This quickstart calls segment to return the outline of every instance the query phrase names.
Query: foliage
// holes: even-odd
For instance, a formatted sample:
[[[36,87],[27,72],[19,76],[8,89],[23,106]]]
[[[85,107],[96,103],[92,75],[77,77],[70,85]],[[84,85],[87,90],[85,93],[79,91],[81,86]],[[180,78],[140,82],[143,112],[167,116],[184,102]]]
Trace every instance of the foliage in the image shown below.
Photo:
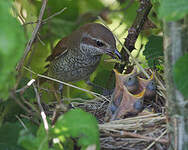
[[[31,132],[30,132],[26,129],[22,130],[18,140],[19,145],[20,145],[26,150],[51,150],[48,147],[48,136],[46,134],[46,130],[45,132],[44,126],[45,125],[41,124],[36,134],[36,136]]]
[[[21,137],[24,138],[23,133],[21,136],[20,133],[22,131],[23,127],[21,123],[17,120],[16,122],[15,120],[13,121],[4,123],[0,128],[0,150],[6,150],[4,149],[11,150],[24,150],[18,143],[18,141]],[[34,133],[36,132],[37,126],[28,121],[27,121],[23,119],[24,120],[22,120],[25,125],[28,128],[24,130],[26,130],[31,132]],[[31,148],[31,145],[30,146]]]
[[[72,110],[71,110],[67,113],[59,118],[55,125],[55,126],[52,131],[52,132],[56,138],[57,136],[61,142],[65,143],[68,137],[69,138],[76,138],[78,146],[81,146],[81,149],[84,150],[89,146],[92,145],[96,145],[96,149],[99,150],[99,135],[97,123],[96,119],[90,114],[89,114],[85,112],[80,109],[74,109]]]
[[[0,98],[4,99],[8,98],[10,88],[14,87],[15,81],[15,66],[21,57],[22,56],[25,44],[25,41],[23,29],[16,19],[10,13],[11,4],[7,1],[1,1],[0,4],[0,8],[1,20],[0,27],[1,31],[0,38],[0,69],[0,75],[1,73],[0,80]]]
[[[148,61],[148,63],[149,67],[155,68],[153,67],[157,66],[160,66],[161,62],[161,58],[163,55],[163,41],[162,37],[156,36],[150,36],[149,38],[149,42],[147,43],[144,51],[143,54],[146,58]]]
[[[159,16],[160,18],[165,20],[168,21],[175,21],[181,19],[188,14],[188,1],[186,0],[162,0],[160,1]]]
[[[14,122],[18,119],[15,118],[15,115],[19,115],[22,111],[22,109],[11,99],[6,100],[8,101],[4,101],[0,102],[0,126],[1,128],[1,124],[2,126],[4,122]]]
[[[20,133],[19,139],[18,140],[18,144],[22,146],[25,150],[54,150],[58,150],[62,149],[73,150],[73,144],[74,146],[73,138],[77,141],[77,145],[81,147],[84,150],[89,146],[91,145],[95,145],[97,149],[98,150],[99,150],[99,135],[97,123],[96,119],[90,114],[79,109],[74,109],[65,114],[60,117],[52,129],[50,126],[49,133],[48,135],[46,132],[43,124],[42,122],[36,134],[27,129],[22,130]],[[52,146],[50,148],[48,144],[49,141],[53,142]],[[57,138],[59,142],[55,142],[53,141],[55,140],[57,141]],[[20,129],[15,132],[19,133]]]
[[[14,123],[5,123],[0,129],[0,150],[6,150],[4,149],[13,150],[22,150],[22,148],[21,147],[17,145],[17,141],[19,133],[22,127],[20,123],[18,122]]]
[[[99,150],[99,133],[96,119],[91,115],[79,109],[72,110],[61,116],[55,124],[53,128],[50,125],[49,134],[47,135],[42,122],[39,127],[31,122],[39,119],[35,116],[41,116],[37,111],[33,114],[25,114],[25,112],[17,103],[21,103],[28,109],[36,108],[36,97],[32,85],[19,93],[14,90],[23,89],[31,79],[35,77],[29,72],[22,70],[18,74],[16,71],[16,65],[23,54],[24,48],[31,37],[39,15],[42,4],[42,0],[14,0],[12,1],[0,0],[0,11],[1,17],[0,28],[1,32],[0,37],[0,149],[31,150],[35,149],[50,150],[57,150],[64,149],[73,150],[75,145],[85,150],[88,146],[95,145]],[[44,73],[46,70],[45,66],[49,63],[45,61],[50,54],[53,48],[60,39],[68,35],[80,26],[86,23],[95,21],[102,23],[97,18],[98,15],[103,16],[109,24],[110,29],[117,35],[120,41],[124,42],[124,38],[127,36],[129,27],[133,24],[136,14],[137,14],[140,1],[135,1],[130,5],[129,0],[117,0],[111,1],[95,0],[48,0],[47,6],[43,18],[48,20],[42,23],[38,34],[31,47],[30,52],[24,62],[24,65],[37,73]],[[138,60],[145,63],[140,65],[153,68],[155,65],[159,68],[163,67],[163,45],[163,37],[162,20],[170,21],[182,19],[188,12],[188,7],[187,0],[152,0],[153,7],[148,17],[157,27],[157,29],[151,29],[148,27],[140,34],[136,44],[136,50],[141,49],[138,53]],[[104,56],[102,59],[98,68],[91,76],[92,81],[103,87],[113,88],[114,77],[110,75],[115,64],[103,61],[110,57]],[[185,97],[188,97],[186,92],[188,87],[186,75],[188,71],[186,67],[188,63],[188,56],[187,55],[179,59],[174,68],[174,80],[179,90],[183,93]],[[41,96],[41,101],[42,105],[55,100],[50,84],[46,82],[38,91]],[[91,95],[71,88],[69,94],[71,98],[80,98],[88,100],[94,97]],[[23,129],[23,127],[14,115],[23,114],[33,121],[23,120],[23,122],[27,129]],[[82,81],[73,84],[83,88],[94,91],[101,92],[91,88]],[[57,12],[66,8],[62,13],[49,19],[47,18]],[[121,46],[117,44],[117,48],[121,49]],[[146,59],[142,60],[144,54]],[[10,96],[11,92],[15,94]],[[15,99],[19,100],[16,102]]]
[[[187,100],[188,96],[188,83],[187,76],[186,76],[188,73],[188,66],[187,68],[188,60],[188,53],[186,54],[180,58],[176,62],[173,70],[174,80],[177,87],[185,97]]]

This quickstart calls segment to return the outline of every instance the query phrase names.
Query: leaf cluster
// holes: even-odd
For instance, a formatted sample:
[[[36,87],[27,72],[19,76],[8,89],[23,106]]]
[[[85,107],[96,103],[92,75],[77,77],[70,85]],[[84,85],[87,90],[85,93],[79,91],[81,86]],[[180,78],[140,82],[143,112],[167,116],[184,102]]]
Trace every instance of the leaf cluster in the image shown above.
[[[42,0],[31,0],[33,1],[20,0],[8,1],[2,0],[0,3],[0,12],[1,16],[0,27],[0,149],[21,150],[35,150],[39,149],[46,150],[55,150],[64,149],[73,150],[75,145],[84,150],[90,146],[94,146],[97,150],[100,149],[99,138],[99,133],[96,119],[91,115],[79,109],[72,110],[61,116],[53,127],[50,126],[49,132],[47,133],[41,120],[40,126],[35,125],[30,121],[23,119],[24,129],[20,120],[18,121],[15,115],[26,114],[15,102],[16,99],[25,106],[26,101],[32,104],[36,101],[36,96],[32,87],[27,88],[24,94],[17,94],[12,95],[12,92],[25,86],[34,76],[23,70],[16,72],[16,66],[23,55],[26,43],[30,39],[41,9]],[[62,38],[70,34],[73,30],[86,23],[95,21],[99,22],[96,17],[102,13],[106,22],[111,22],[110,27],[122,42],[128,33],[127,30],[133,23],[139,6],[139,1],[135,1],[129,7],[129,1],[124,1],[117,0],[113,3],[100,0],[49,0],[43,18],[45,19],[64,8],[67,8],[64,12],[42,23],[38,34],[24,63],[28,67],[32,70],[38,73],[45,73],[45,67],[48,63],[44,60],[50,55],[51,51],[57,42]],[[188,0],[182,0],[177,1],[173,0],[152,0],[153,8],[148,17],[157,27],[157,29],[148,29],[140,34],[135,47],[143,51],[143,55],[138,57],[143,62],[153,69],[156,66],[160,68],[163,66],[163,53],[162,20],[167,21],[173,21],[183,19],[188,13]],[[188,82],[186,74],[188,74],[187,65],[188,56],[187,54],[178,60],[174,67],[174,81],[181,92],[187,99]],[[95,73],[91,77],[92,80],[100,85],[105,86],[109,81],[113,88],[113,80],[110,76],[114,64],[108,64],[103,61],[107,57],[103,57],[101,63]],[[81,97],[87,99],[91,98],[92,96],[76,90],[71,89],[71,97]],[[41,101],[46,103],[53,100],[54,98],[50,92],[45,92],[49,95],[42,95]],[[75,84],[81,87],[90,88],[82,81]],[[49,89],[51,85],[48,85],[44,88]],[[105,10],[109,10],[107,14]],[[145,60],[142,56],[145,55]],[[25,104],[23,101],[25,98]]]

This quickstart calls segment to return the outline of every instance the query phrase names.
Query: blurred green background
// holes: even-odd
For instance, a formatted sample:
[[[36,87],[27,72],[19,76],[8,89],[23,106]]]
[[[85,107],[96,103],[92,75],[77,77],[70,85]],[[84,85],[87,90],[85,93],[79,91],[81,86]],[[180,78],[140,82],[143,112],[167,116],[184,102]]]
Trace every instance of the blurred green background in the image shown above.
[[[136,15],[136,10],[138,9],[139,3],[136,1],[133,2],[128,0],[123,1],[109,0],[75,0],[77,1],[71,0],[53,0],[49,0],[47,6],[43,19],[45,19],[54,14],[60,11],[65,8],[65,10],[60,14],[48,20],[41,27],[39,32],[38,37],[33,44],[31,52],[28,56],[25,65],[32,70],[37,73],[41,73],[41,74],[45,72],[45,66],[49,63],[44,60],[50,55],[51,51],[57,42],[62,38],[70,34],[74,30],[78,28],[82,25],[86,23],[93,22],[97,22],[101,23],[97,16],[100,16],[106,23],[118,38],[123,42],[128,32],[127,31],[132,24]],[[20,0],[15,0],[14,3],[15,10],[19,15],[18,20],[23,24],[27,25],[23,25],[23,26],[27,40],[31,37],[32,32],[36,24],[26,24],[27,23],[36,22],[41,6],[41,1],[34,0],[30,1]],[[112,70],[115,63],[105,62],[104,59],[108,59],[108,56],[104,56],[99,66],[95,72],[90,77],[93,82],[99,85],[108,89],[112,89],[114,85],[114,78]],[[142,54],[143,48],[147,41],[147,37],[151,31],[147,30],[147,32],[140,35],[137,41],[136,46],[136,50],[132,53],[135,55],[140,54],[139,57],[144,66],[148,66]],[[73,98],[80,97],[86,99],[94,97],[87,93],[85,93],[76,89],[70,88],[68,95],[65,89],[64,91],[64,95]],[[88,89],[97,92],[101,93],[101,91],[93,88],[87,85],[83,80],[74,84],[80,87]],[[43,99],[46,101],[51,101],[50,97],[51,93],[43,91]],[[30,79],[31,77],[30,72],[24,72],[24,76]],[[49,83],[43,86],[49,90]],[[151,32],[155,32],[157,33],[160,29],[155,29]],[[117,45],[118,49],[121,50],[121,47],[118,42]],[[160,27],[160,21],[155,23]],[[142,50],[138,51],[141,47],[142,44]],[[147,33],[147,36],[143,35]]]

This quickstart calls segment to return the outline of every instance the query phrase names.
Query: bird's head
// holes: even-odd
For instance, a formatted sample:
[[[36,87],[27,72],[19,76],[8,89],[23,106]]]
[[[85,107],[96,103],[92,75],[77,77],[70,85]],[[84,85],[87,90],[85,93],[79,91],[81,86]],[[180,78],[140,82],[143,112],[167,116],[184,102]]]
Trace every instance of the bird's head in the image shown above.
[[[93,56],[106,54],[111,56],[113,58],[121,58],[121,56],[116,47],[116,42],[114,37],[111,31],[104,26],[100,24],[96,23],[91,23],[83,26],[79,29],[80,35],[81,33],[80,44],[80,49],[85,53]]]

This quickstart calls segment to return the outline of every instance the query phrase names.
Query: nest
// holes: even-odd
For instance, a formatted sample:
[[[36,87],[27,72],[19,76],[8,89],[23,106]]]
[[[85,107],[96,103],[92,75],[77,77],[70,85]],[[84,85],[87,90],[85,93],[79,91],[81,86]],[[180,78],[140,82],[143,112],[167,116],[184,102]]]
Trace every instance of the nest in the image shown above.
[[[149,100],[145,99],[144,102],[144,110],[140,113],[135,116],[130,116],[123,119],[116,120],[108,122],[105,122],[105,115],[107,110],[110,103],[107,99],[99,99],[97,98],[93,100],[89,101],[85,101],[79,103],[75,102],[71,103],[76,107],[81,108],[88,112],[92,113],[97,119],[99,123],[100,137],[101,149],[106,150],[134,150],[138,150],[143,149],[148,150],[155,149],[166,150],[168,146],[167,127],[167,121],[165,112],[165,105],[166,99],[160,87],[159,83],[155,97]],[[108,97],[109,100],[112,97]],[[156,77],[157,81],[159,79]]]
[[[105,114],[109,103],[109,101],[105,100],[93,99],[95,100],[88,101],[83,103],[73,102],[72,104],[76,107],[81,108],[88,112],[92,113],[97,119],[99,123],[100,137],[101,149],[106,150],[125,150],[137,150],[144,149],[148,150],[153,149],[158,149],[163,150],[167,149],[168,144],[167,135],[166,117],[164,113],[163,114],[162,109],[158,109],[158,107],[152,107],[158,112],[145,112],[145,111],[141,113],[136,116],[118,120],[107,122],[104,121]],[[154,102],[153,106],[160,105]],[[146,107],[149,104],[145,104]],[[159,101],[161,100],[163,99],[159,99]]]
[[[157,82],[157,91],[155,97],[149,100],[145,99],[144,102],[144,107],[143,111],[138,114],[134,116],[126,116],[126,118],[121,119],[108,122],[105,121],[105,115],[107,110],[110,103],[111,96],[107,97],[101,96],[103,95],[98,94],[95,99],[91,100],[75,99],[68,99],[71,100],[71,104],[76,108],[80,108],[92,114],[97,118],[99,125],[101,149],[104,150],[146,150],[166,150],[168,146],[167,127],[167,119],[166,112],[165,108],[166,98],[164,93],[165,91],[159,83],[160,83],[158,78],[156,78]],[[48,105],[42,104],[47,116],[51,116],[54,123],[60,114],[65,112],[61,110],[62,111],[58,115],[53,118],[59,103],[55,102]],[[63,99],[66,100],[66,98]]]
[[[142,149],[149,150],[156,150],[154,149],[166,150],[168,146],[167,127],[167,118],[165,112],[165,106],[166,100],[164,96],[163,92],[157,83],[158,88],[156,94],[154,98],[149,100],[145,99],[144,102],[144,108],[142,112],[133,116],[129,116],[123,119],[116,120],[108,122],[105,121],[105,115],[110,103],[111,95],[107,97],[102,96],[97,97],[92,100],[87,100],[76,98],[78,99],[68,99],[75,108],[80,108],[92,114],[97,118],[99,125],[101,149],[104,150],[138,150]],[[55,111],[55,108],[59,105],[56,103],[51,104],[53,105],[48,105],[48,107],[51,107],[51,113],[46,115],[52,116]],[[66,100],[66,98],[63,99]]]

